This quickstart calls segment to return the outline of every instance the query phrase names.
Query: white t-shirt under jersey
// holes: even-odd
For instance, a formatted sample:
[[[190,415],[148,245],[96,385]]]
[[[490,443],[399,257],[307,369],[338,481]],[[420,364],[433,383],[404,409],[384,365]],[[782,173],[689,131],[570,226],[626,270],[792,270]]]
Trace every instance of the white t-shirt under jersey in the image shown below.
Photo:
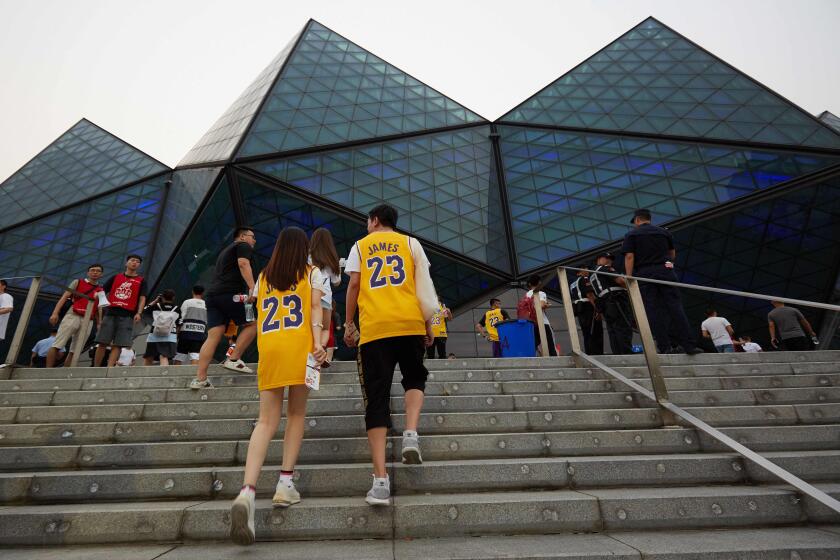
[[[726,327],[730,326],[730,323],[724,317],[709,317],[701,323],[701,329],[708,332],[710,334],[712,341],[715,346],[729,345],[732,344],[732,339]]]
[[[4,340],[5,338],[7,327],[11,314],[10,313],[0,315],[0,340]],[[4,294],[0,294],[0,308],[13,308],[13,299],[11,295],[7,293],[2,293]]]

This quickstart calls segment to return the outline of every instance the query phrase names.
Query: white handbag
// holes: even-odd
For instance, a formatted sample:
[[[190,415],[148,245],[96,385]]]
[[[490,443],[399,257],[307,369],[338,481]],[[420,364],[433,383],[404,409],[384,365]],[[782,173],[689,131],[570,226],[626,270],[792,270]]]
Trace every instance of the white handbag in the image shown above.
[[[428,262],[423,259],[419,259],[415,256],[421,254],[421,249],[418,241],[414,238],[410,238],[410,246],[413,257],[414,255],[415,273],[415,291],[424,320],[428,322],[439,309],[438,297],[431,277]]]

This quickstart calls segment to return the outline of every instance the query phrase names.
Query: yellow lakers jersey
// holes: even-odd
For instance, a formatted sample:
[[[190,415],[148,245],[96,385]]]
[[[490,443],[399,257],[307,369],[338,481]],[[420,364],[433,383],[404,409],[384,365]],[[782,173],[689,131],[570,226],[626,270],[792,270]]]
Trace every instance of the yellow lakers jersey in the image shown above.
[[[441,305],[432,317],[431,322],[432,333],[434,337],[447,337],[447,329],[443,306]]]
[[[499,341],[498,331],[496,327],[496,324],[503,320],[502,309],[491,309],[485,313],[485,328],[488,334],[488,339],[491,341]]]
[[[311,276],[313,271],[313,267],[308,267],[302,280],[285,291],[270,288],[261,273],[257,281],[257,340],[259,355],[257,373],[259,390],[263,390],[294,385],[303,385],[306,371],[307,357],[313,348],[311,307],[312,287]]]
[[[355,248],[360,254],[360,289],[358,301],[360,332],[360,344],[385,338],[425,334],[425,323],[415,291],[415,269],[408,236],[394,232],[374,232],[357,242]]]

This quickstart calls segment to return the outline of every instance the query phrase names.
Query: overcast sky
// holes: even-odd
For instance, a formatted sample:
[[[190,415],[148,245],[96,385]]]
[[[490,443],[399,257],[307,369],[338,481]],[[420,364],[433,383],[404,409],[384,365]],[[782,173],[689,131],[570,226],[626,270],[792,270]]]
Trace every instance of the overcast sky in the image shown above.
[[[652,15],[813,114],[829,110],[840,115],[840,0],[696,0],[576,1],[492,0],[473,1],[327,0],[273,1],[263,0],[99,0],[0,0],[0,181],[7,177],[83,116],[172,167],[311,16],[317,20],[487,118],[495,119],[644,19]]]

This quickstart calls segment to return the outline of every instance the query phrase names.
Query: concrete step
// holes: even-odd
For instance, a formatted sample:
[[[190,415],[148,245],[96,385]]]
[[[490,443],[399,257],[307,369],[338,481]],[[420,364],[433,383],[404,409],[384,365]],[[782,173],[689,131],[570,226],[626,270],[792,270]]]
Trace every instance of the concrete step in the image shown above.
[[[628,454],[677,454],[698,452],[729,452],[727,448],[704,434],[685,428],[652,428],[643,430],[605,430],[551,431],[520,433],[493,433],[422,436],[422,451],[425,460],[432,461],[516,458],[623,455]],[[156,443],[141,443],[5,447],[0,455],[0,472],[63,469],[137,468],[179,466],[234,465],[244,464],[249,442],[242,440],[217,440]],[[831,425],[721,428],[721,431],[760,452],[840,450],[840,424]],[[300,459],[301,464],[369,462],[366,437],[337,438],[304,439]],[[281,440],[275,440],[269,447],[266,464],[277,463],[281,460],[282,450]],[[402,443],[399,437],[391,437],[388,444],[391,453],[396,453]]]
[[[277,540],[313,540],[351,538],[406,538],[529,533],[533,534],[691,528],[770,526],[791,524],[808,520],[805,506],[791,490],[742,486],[691,486],[577,491],[507,492],[416,495],[396,495],[393,507],[372,508],[364,503],[363,496],[344,498],[308,498],[288,509],[272,509],[269,500],[257,500],[256,524],[257,538]],[[75,544],[226,539],[229,529],[229,500],[205,502],[188,501],[103,504],[97,503],[31,506],[11,506],[0,509],[0,541],[9,544]]]
[[[703,560],[833,560],[840,557],[840,534],[823,525],[802,527],[748,528],[614,532],[590,534],[521,535],[408,539],[392,541],[388,539],[346,541],[286,542],[281,546],[271,542],[259,542],[245,550],[229,542],[153,545],[155,544],[67,546],[61,549],[61,560],[180,560],[202,558],[209,560],[221,560],[245,555],[252,560],[290,560],[304,558],[315,560],[425,560],[432,558],[443,560],[491,560],[516,558],[530,560],[670,560],[684,559]],[[5,548],[3,560],[55,560],[55,549],[37,548]]]
[[[756,483],[776,484],[777,480],[764,470],[734,454],[697,454],[680,455],[561,457],[554,458],[500,459],[460,461],[427,461],[421,466],[409,466],[398,463],[389,465],[391,479],[401,495],[432,492],[467,493],[507,490],[604,488],[608,487]],[[239,491],[243,475],[243,467],[196,467],[18,473],[0,474],[0,501],[8,504],[189,499],[232,499]],[[298,490],[305,496],[335,497],[364,495],[370,485],[370,467],[365,464],[302,465],[296,472],[295,481]],[[768,458],[809,482],[840,480],[840,451],[769,453]],[[279,465],[264,468],[257,486],[258,497],[272,497],[279,474]]]

